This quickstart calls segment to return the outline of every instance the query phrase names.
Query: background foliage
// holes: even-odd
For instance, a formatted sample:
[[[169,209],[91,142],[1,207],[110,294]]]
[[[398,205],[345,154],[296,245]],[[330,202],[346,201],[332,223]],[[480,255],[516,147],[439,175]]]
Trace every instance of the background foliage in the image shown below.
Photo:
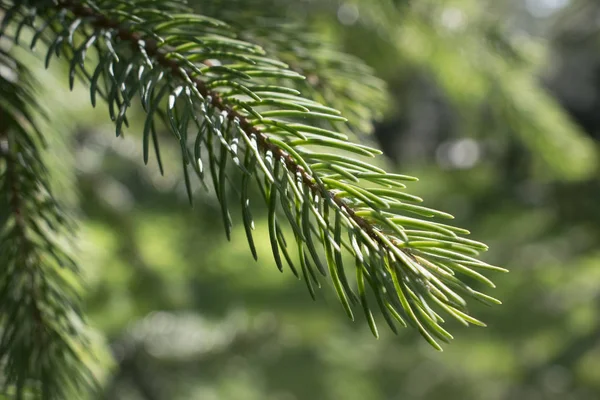
[[[81,226],[79,246],[86,285],[83,301],[92,325],[104,334],[115,358],[113,373],[106,377],[103,397],[111,399],[370,399],[596,399],[600,394],[600,321],[597,314],[600,306],[600,230],[598,156],[600,89],[599,6],[591,0],[539,0],[503,2],[469,0],[419,1],[314,1],[254,0],[220,8],[221,1],[197,0],[198,10],[225,20],[232,11],[243,11],[252,27],[247,34],[270,43],[286,62],[297,60],[298,69],[321,71],[331,61],[325,53],[319,67],[306,65],[300,48],[290,48],[295,26],[310,27],[317,36],[302,43],[311,51],[321,50],[321,41],[363,59],[390,88],[389,98],[375,90],[372,110],[352,106],[352,92],[338,108],[354,110],[359,117],[374,112],[375,130],[366,140],[379,143],[398,172],[419,176],[422,181],[411,187],[432,206],[455,214],[459,226],[466,226],[492,248],[485,260],[511,269],[511,274],[495,277],[503,307],[474,307],[474,314],[489,323],[487,330],[451,326],[457,339],[437,354],[412,331],[401,331],[399,338],[386,331],[375,341],[366,324],[352,323],[341,312],[334,290],[320,290],[316,304],[310,301],[305,287],[288,274],[278,274],[270,256],[266,211],[257,213],[257,249],[261,262],[256,264],[248,252],[242,223],[235,226],[230,244],[222,233],[220,208],[215,198],[198,190],[194,209],[190,209],[178,170],[166,170],[166,177],[143,165],[140,142],[134,134],[116,139],[103,109],[94,112],[88,105],[89,94],[80,84],[72,94],[65,91],[66,67],[55,64],[50,72],[34,71],[46,90],[41,101],[63,128],[54,140],[68,140],[73,160],[63,153],[60,162],[76,165],[75,185],[80,193]],[[285,18],[290,27],[275,29],[270,18]],[[178,159],[177,149],[166,148],[164,158]],[[143,129],[142,114],[130,130]],[[22,53],[24,61],[36,56]]]

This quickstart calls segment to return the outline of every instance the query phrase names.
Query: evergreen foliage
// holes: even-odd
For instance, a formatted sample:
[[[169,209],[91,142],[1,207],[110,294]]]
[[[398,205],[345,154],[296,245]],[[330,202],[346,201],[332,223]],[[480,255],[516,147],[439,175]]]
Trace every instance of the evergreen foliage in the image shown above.
[[[80,307],[77,280],[78,267],[66,250],[62,239],[74,233],[73,223],[54,198],[49,183],[47,170],[40,152],[45,146],[43,134],[37,127],[32,113],[40,113],[41,107],[36,101],[31,79],[23,65],[2,50],[0,54],[0,68],[5,72],[0,78],[2,97],[0,104],[0,146],[3,165],[0,176],[0,259],[2,263],[0,292],[2,301],[2,331],[0,349],[5,384],[13,385],[17,398],[21,398],[26,390],[35,390],[48,396],[64,399],[71,393],[93,386],[95,381],[85,359],[90,357],[85,348],[90,346]]]
[[[349,140],[348,134],[364,132],[386,103],[383,85],[364,64],[320,44],[295,26],[280,26],[276,23],[252,24],[234,7],[216,18],[196,13],[182,1],[56,0],[0,1],[3,14],[1,37],[11,43],[44,49],[43,61],[47,66],[56,58],[67,63],[70,89],[78,79],[89,89],[91,105],[105,100],[118,137],[128,128],[128,111],[138,103],[147,115],[142,131],[144,163],[154,158],[161,172],[166,168],[160,155],[163,141],[174,140],[180,150],[181,168],[189,200],[193,204],[194,176],[217,196],[227,237],[232,234],[232,203],[240,209],[250,251],[257,257],[252,210],[252,188],[255,184],[268,211],[269,242],[279,271],[287,268],[306,285],[311,296],[328,276],[348,317],[353,319],[357,309],[364,315],[374,336],[379,336],[372,310],[378,308],[392,331],[397,332],[397,325],[414,327],[436,350],[453,336],[443,328],[445,314],[466,325],[485,325],[469,314],[467,298],[493,305],[500,301],[471,287],[471,281],[493,288],[494,284],[482,273],[505,270],[477,259],[488,246],[464,237],[469,231],[431,219],[451,219],[452,215],[420,205],[422,199],[406,192],[406,183],[417,178],[386,172],[370,160],[382,152]],[[35,116],[40,110],[25,72],[10,53],[2,52],[2,65],[9,75],[0,81],[1,206],[0,233],[2,343],[0,349],[6,383],[21,399],[29,390],[43,398],[62,398],[96,384],[87,363],[85,326],[77,304],[76,266],[59,245],[59,236],[71,226],[51,194],[41,152],[44,134],[35,128]],[[168,139],[159,134],[164,128],[170,132]]]

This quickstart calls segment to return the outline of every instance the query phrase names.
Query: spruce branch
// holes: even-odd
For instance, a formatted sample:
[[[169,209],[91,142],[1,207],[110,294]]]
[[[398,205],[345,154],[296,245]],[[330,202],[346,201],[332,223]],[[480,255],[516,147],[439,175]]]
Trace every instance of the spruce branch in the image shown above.
[[[48,45],[47,62],[56,54],[69,61],[71,87],[76,76],[89,86],[93,105],[98,94],[106,100],[118,135],[122,133],[133,98],[138,97],[147,115],[143,135],[144,161],[148,161],[149,145],[151,140],[161,169],[160,149],[156,128],[161,120],[177,140],[181,150],[184,181],[192,202],[192,187],[188,169],[192,168],[206,187],[205,162],[221,209],[228,238],[233,224],[228,206],[228,184],[233,166],[242,176],[240,199],[244,226],[251,251],[256,259],[248,186],[254,179],[268,207],[269,236],[275,262],[282,272],[284,258],[295,275],[302,276],[314,298],[314,286],[320,286],[319,275],[329,276],[348,317],[353,318],[353,305],[361,307],[375,337],[378,333],[367,296],[369,288],[390,328],[396,333],[396,323],[414,326],[435,349],[441,349],[436,340],[449,341],[452,337],[442,326],[444,319],[437,313],[441,310],[465,324],[484,325],[469,315],[465,296],[493,305],[499,301],[470,287],[465,281],[467,277],[494,288],[493,283],[478,271],[505,271],[475,258],[488,248],[483,244],[462,237],[466,230],[426,219],[434,217],[453,218],[448,214],[415,204],[423,200],[404,192],[406,182],[416,178],[390,173],[358,157],[375,157],[380,150],[349,142],[345,134],[319,126],[322,121],[346,121],[338,111],[301,96],[297,90],[281,85],[282,80],[305,78],[277,59],[268,58],[260,46],[238,39],[237,31],[221,21],[193,13],[180,1],[157,2],[148,7],[148,2],[49,0],[16,4],[8,10],[2,26],[28,26],[34,29],[34,43],[40,39]],[[350,284],[344,262],[347,255],[355,261],[356,284]],[[293,232],[294,244],[285,238],[288,227]],[[96,58],[88,60],[87,53],[94,51]]]
[[[47,171],[39,149],[45,145],[30,110],[39,110],[27,71],[7,53],[0,51],[0,90],[0,206],[2,217],[0,221],[0,362],[2,366],[3,391],[20,399],[30,396],[48,399],[64,399],[95,387],[96,381],[89,364],[87,350],[89,343],[79,304],[80,300],[77,291],[77,266],[62,244],[61,239],[65,233],[73,234],[71,222],[52,194]]]

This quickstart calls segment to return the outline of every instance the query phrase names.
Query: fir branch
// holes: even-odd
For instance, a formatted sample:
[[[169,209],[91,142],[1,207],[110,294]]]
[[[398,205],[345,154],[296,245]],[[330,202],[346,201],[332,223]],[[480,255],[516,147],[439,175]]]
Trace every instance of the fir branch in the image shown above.
[[[477,270],[504,271],[475,258],[487,246],[458,236],[469,231],[424,219],[433,217],[452,218],[448,214],[417,205],[422,199],[403,192],[404,182],[416,179],[402,175],[391,174],[355,156],[374,157],[380,151],[348,142],[346,135],[316,126],[321,121],[346,121],[336,110],[300,96],[297,91],[278,84],[281,79],[304,79],[279,61],[267,58],[260,47],[237,39],[235,31],[221,21],[190,13],[183,3],[175,1],[154,4],[150,9],[142,2],[60,0],[30,2],[30,9],[21,4],[9,9],[3,25],[32,26],[35,38],[44,40],[50,46],[46,60],[60,54],[69,61],[71,87],[77,75],[90,86],[93,105],[97,94],[105,97],[119,136],[127,122],[127,111],[137,94],[147,114],[143,137],[145,162],[151,139],[161,168],[156,122],[161,119],[178,140],[181,150],[185,183],[191,200],[192,191],[188,168],[192,167],[203,183],[207,156],[212,183],[221,207],[227,236],[232,227],[227,188],[232,163],[242,175],[241,199],[243,220],[251,250],[256,258],[252,236],[253,224],[249,205],[248,182],[255,179],[268,207],[269,235],[274,258],[281,271],[284,258],[295,275],[301,270],[311,295],[319,284],[318,275],[329,276],[348,315],[353,318],[352,305],[360,303],[374,335],[378,334],[367,298],[366,286],[370,288],[390,328],[396,333],[395,323],[413,325],[436,349],[442,349],[435,339],[447,341],[453,337],[441,326],[445,321],[434,309],[442,310],[464,324],[484,325],[469,315],[464,295],[489,304],[499,304],[497,300],[471,288],[462,280],[467,276],[493,288],[493,283]],[[294,235],[300,268],[294,266],[281,220],[286,220]],[[347,279],[343,254],[355,259],[357,295]],[[86,53],[96,49],[98,58],[92,73],[86,69]],[[39,27],[29,15],[38,15],[45,22]],[[188,137],[190,132],[196,132],[195,139]]]

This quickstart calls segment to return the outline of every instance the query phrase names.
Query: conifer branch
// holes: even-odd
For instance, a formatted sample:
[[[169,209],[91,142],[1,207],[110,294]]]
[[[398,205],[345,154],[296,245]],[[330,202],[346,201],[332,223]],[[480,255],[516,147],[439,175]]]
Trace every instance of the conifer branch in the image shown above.
[[[0,50],[0,64],[11,76],[0,76],[0,195],[0,208],[3,214],[0,220],[0,361],[2,365],[3,391],[17,399],[27,396],[51,399],[65,399],[97,384],[83,350],[89,345],[79,304],[79,297],[74,283],[77,279],[77,266],[59,241],[65,230],[72,232],[72,224],[52,194],[48,181],[47,171],[38,148],[44,144],[29,109],[38,109],[25,69],[6,53]]]
[[[345,121],[338,111],[302,97],[299,92],[278,83],[283,79],[305,79],[279,60],[268,58],[260,47],[238,39],[230,26],[218,20],[194,14],[180,1],[163,2],[149,9],[144,2],[48,0],[17,4],[8,11],[2,25],[29,26],[35,31],[32,46],[40,39],[48,44],[47,63],[55,55],[64,56],[69,63],[71,88],[77,75],[90,87],[92,105],[98,93],[106,99],[119,136],[127,122],[127,111],[135,97],[139,98],[147,115],[143,134],[144,162],[148,160],[149,143],[152,139],[158,163],[162,166],[156,129],[157,121],[162,121],[180,144],[185,184],[191,201],[192,189],[188,168],[192,168],[206,186],[204,164],[208,160],[211,180],[221,207],[226,233],[229,238],[232,225],[227,190],[232,163],[242,176],[241,203],[244,226],[251,251],[256,259],[248,186],[251,179],[255,180],[268,208],[269,235],[274,258],[281,272],[284,258],[296,276],[302,274],[310,292],[314,297],[314,285],[321,286],[317,275],[329,276],[348,317],[353,318],[352,305],[360,304],[374,335],[378,333],[367,297],[368,286],[390,328],[396,333],[395,324],[412,325],[437,349],[441,349],[436,340],[447,341],[453,337],[441,326],[445,321],[434,309],[441,310],[465,324],[484,325],[469,315],[464,297],[470,297],[488,304],[499,304],[496,299],[472,289],[462,278],[469,277],[494,288],[493,283],[478,271],[504,271],[475,258],[487,246],[458,236],[468,234],[466,230],[424,219],[433,217],[452,218],[448,214],[417,205],[422,199],[403,192],[404,182],[416,179],[403,175],[391,174],[357,157],[375,157],[381,151],[349,142],[344,134],[317,126],[319,121]],[[293,232],[299,269],[289,253],[283,220]],[[349,282],[343,263],[346,254],[355,260],[356,287]],[[97,52],[93,70],[87,70],[87,51]],[[41,25],[30,15],[41,17]]]
[[[203,97],[212,99],[211,104],[217,109],[226,113],[228,119],[237,122],[248,137],[256,136],[259,150],[264,154],[272,153],[276,159],[284,160],[285,165],[290,172],[301,177],[303,184],[310,190],[313,195],[319,196],[326,200],[330,200],[347,213],[352,220],[362,229],[366,231],[372,239],[384,248],[389,247],[375,231],[374,227],[363,218],[357,215],[354,210],[332,191],[327,190],[323,184],[319,184],[319,179],[301,166],[285,151],[270,141],[269,137],[251,124],[247,118],[225,102],[219,93],[213,90],[209,90],[203,80],[197,77],[193,77],[182,62],[167,58],[170,49],[161,50],[156,40],[145,37],[138,32],[132,32],[118,22],[111,20],[89,8],[71,0],[63,0],[58,3],[59,6],[73,12],[76,17],[91,17],[91,25],[100,29],[115,29],[119,38],[130,43],[135,50],[142,40],[145,44],[145,49],[149,57],[155,59],[165,69],[171,71],[172,75],[179,78],[184,82],[191,80],[198,91]]]

